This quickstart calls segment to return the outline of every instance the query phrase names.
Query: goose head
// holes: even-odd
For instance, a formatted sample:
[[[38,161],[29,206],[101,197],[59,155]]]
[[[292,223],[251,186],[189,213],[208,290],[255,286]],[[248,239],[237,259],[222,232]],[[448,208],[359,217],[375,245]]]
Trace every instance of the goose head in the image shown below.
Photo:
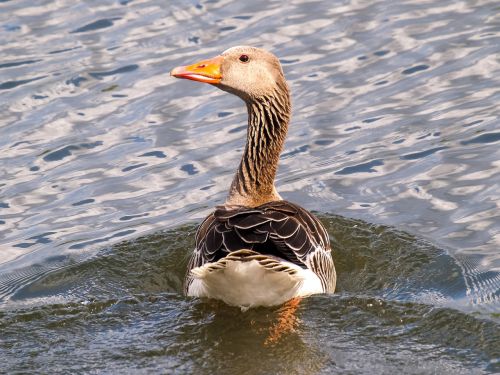
[[[288,87],[278,58],[268,51],[258,48],[247,46],[237,46],[224,51],[221,55],[186,66],[177,67],[170,72],[172,76],[211,84],[223,90],[236,95],[248,103],[273,94],[277,89],[288,94]]]

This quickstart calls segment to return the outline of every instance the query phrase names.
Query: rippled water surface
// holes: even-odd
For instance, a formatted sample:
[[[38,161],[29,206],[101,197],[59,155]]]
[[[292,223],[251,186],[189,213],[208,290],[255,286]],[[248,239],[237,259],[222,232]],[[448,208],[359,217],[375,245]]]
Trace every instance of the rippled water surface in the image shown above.
[[[420,373],[459,374],[500,372],[500,57],[500,4],[496,1],[266,1],[246,2],[228,1],[176,2],[127,0],[113,1],[6,1],[0,1],[0,355],[0,373],[84,373],[88,372],[241,374]],[[241,311],[219,303],[183,298],[181,284],[196,225],[215,205],[222,203],[243,147],[246,120],[243,102],[208,85],[171,79],[170,69],[214,55],[241,43],[267,48],[279,56],[292,89],[294,112],[276,183],[282,196],[317,212],[331,235],[339,281],[336,295],[307,298],[289,319],[293,330],[277,332],[287,307]]]

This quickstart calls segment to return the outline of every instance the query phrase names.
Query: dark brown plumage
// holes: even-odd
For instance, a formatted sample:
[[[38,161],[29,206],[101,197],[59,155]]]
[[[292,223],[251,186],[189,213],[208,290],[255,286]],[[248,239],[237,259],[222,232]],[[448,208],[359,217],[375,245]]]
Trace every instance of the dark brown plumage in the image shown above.
[[[312,255],[313,261],[309,262],[314,269],[326,271],[326,275],[320,278],[325,292],[334,292],[335,283],[329,270],[333,268],[333,261],[329,254],[330,250],[329,237],[320,221],[306,210],[295,204],[282,200],[267,203],[255,208],[240,207],[231,209],[221,206],[206,218],[200,226],[196,235],[196,249],[192,256],[188,266],[189,270],[207,263],[215,262],[235,251],[243,249],[253,250],[258,253],[282,259],[304,268],[308,267],[308,256]],[[186,281],[186,291],[192,281],[193,276],[189,272]]]

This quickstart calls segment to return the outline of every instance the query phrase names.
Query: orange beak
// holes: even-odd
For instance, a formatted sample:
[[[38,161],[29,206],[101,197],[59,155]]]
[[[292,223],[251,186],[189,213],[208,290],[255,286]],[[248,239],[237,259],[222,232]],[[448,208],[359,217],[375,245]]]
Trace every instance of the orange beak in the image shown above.
[[[220,67],[223,60],[223,56],[218,56],[211,59],[201,61],[191,65],[187,66],[176,67],[171,71],[170,75],[179,78],[187,79],[207,83],[216,84],[220,83],[222,76],[220,71]]]

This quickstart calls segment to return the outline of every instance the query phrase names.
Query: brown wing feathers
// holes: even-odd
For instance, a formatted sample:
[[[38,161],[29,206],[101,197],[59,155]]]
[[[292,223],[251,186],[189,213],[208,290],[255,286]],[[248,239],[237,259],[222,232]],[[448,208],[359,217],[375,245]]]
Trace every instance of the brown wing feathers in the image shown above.
[[[191,261],[189,269],[200,266],[208,262],[213,262],[225,257],[228,253],[243,249],[252,250],[263,254],[276,256],[305,268],[305,262],[308,254],[313,251],[319,246],[326,250],[330,249],[328,237],[320,222],[308,212],[299,206],[286,201],[274,201],[255,208],[246,208],[228,209],[220,207],[201,224],[196,237],[196,250]]]

